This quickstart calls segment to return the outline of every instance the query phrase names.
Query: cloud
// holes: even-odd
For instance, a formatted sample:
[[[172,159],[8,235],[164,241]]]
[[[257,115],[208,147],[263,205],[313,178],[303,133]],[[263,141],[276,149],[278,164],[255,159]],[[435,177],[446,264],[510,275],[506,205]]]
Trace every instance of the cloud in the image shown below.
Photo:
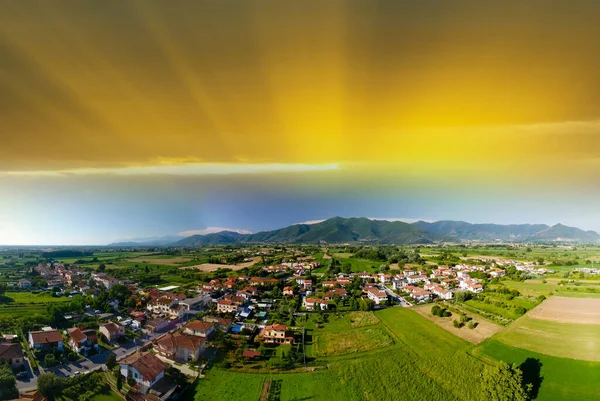
[[[308,225],[317,224],[322,222],[326,220],[325,219],[321,219],[319,220],[311,220],[298,223],[296,223],[297,225],[304,224]]]
[[[243,229],[236,228],[214,227],[208,227],[198,230],[188,230],[178,233],[179,236],[184,237],[188,237],[194,235],[203,235],[221,232],[227,231],[234,232],[241,234],[252,234],[252,231]]]
[[[5,172],[6,175],[51,176],[63,175],[68,176],[97,175],[138,176],[141,175],[180,175],[184,176],[193,175],[216,175],[239,174],[284,173],[312,172],[338,170],[341,166],[337,163],[321,164],[275,163],[256,164],[248,163],[190,163],[186,164],[181,164],[146,166],[137,166],[113,168],[68,169],[49,171],[13,171]]]
[[[407,223],[414,223],[419,221],[430,222],[434,222],[435,220],[422,219],[418,218],[381,218],[369,217],[367,218],[371,220],[386,221],[392,222],[399,221]]]

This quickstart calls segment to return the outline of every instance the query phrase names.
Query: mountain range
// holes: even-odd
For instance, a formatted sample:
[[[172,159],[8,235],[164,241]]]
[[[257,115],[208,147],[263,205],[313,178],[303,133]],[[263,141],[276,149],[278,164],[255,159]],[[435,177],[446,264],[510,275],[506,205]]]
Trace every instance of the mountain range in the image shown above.
[[[600,241],[600,234],[593,231],[585,231],[578,228],[557,224],[553,226],[542,224],[514,224],[510,225],[488,224],[473,224],[461,221],[444,221],[430,222],[420,221],[413,223],[394,221],[376,220],[365,218],[349,218],[336,217],[314,224],[298,224],[275,230],[248,234],[226,231],[202,235],[194,235],[175,241],[170,237],[149,241],[112,243],[111,246],[195,246],[246,243],[288,243],[293,244],[346,243],[403,244],[424,244],[440,242],[516,242],[520,243],[535,242],[566,242],[591,243]]]

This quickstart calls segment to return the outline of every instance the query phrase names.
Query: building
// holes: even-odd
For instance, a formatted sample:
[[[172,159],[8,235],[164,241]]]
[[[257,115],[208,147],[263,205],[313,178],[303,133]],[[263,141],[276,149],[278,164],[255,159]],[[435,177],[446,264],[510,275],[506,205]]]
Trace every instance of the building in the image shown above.
[[[367,289],[367,297],[372,300],[378,305],[386,301],[387,301],[388,297],[386,293],[386,292],[380,290],[374,287],[371,287]]]
[[[218,301],[217,306],[217,312],[220,313],[233,313],[237,312],[237,305],[234,304],[232,300],[227,299],[223,299]]]
[[[48,351],[56,349],[63,352],[63,340],[60,331],[54,329],[48,328],[45,330],[29,332],[28,339],[29,344],[32,349],[46,350]]]
[[[17,368],[24,365],[24,356],[22,348],[19,343],[0,343],[0,363],[5,363],[14,368]]]
[[[216,316],[203,316],[203,321],[215,324],[218,329],[224,332],[228,332],[232,325],[232,319],[229,319]]]
[[[167,365],[152,353],[140,353],[138,352],[124,359],[119,363],[121,374],[127,378],[131,378],[136,384],[137,389],[144,394],[148,393],[151,387],[153,386],[164,377],[164,372],[167,366]]]
[[[99,332],[105,336],[110,343],[125,335],[124,327],[119,324],[110,321],[107,323],[103,323],[99,325]]]
[[[201,321],[197,320],[189,323],[185,325],[184,332],[188,334],[202,337],[209,338],[213,334],[214,330],[214,324],[209,322]]]
[[[69,344],[72,349],[79,353],[84,353],[88,351],[93,347],[97,347],[98,338],[95,330],[90,329],[88,330],[81,330],[78,328],[72,328],[68,329],[69,339]]]
[[[144,332],[149,333],[158,333],[166,330],[169,326],[169,321],[166,319],[160,318],[156,318],[158,319],[153,319],[147,322],[144,327]]]
[[[203,337],[181,333],[176,333],[163,336],[157,343],[155,349],[159,355],[171,360],[184,363],[192,361],[196,362],[205,350],[206,337]]]
[[[317,298],[307,297],[305,297],[303,301],[303,306],[309,311],[321,309],[322,310],[327,310],[329,306],[329,301]]]
[[[285,286],[283,290],[283,295],[286,296],[294,296],[294,288],[291,286]]]
[[[32,282],[26,279],[20,279],[18,282],[18,286],[21,288],[28,288],[32,286]]]
[[[347,291],[344,289],[340,288],[336,288],[334,289],[329,291],[325,293],[325,300],[329,301],[334,299],[335,296],[337,296],[341,299],[344,299],[347,295]]]
[[[276,344],[292,344],[294,339],[293,336],[293,332],[289,331],[285,324],[272,324],[274,325],[267,326],[262,330],[258,337],[265,343]]]

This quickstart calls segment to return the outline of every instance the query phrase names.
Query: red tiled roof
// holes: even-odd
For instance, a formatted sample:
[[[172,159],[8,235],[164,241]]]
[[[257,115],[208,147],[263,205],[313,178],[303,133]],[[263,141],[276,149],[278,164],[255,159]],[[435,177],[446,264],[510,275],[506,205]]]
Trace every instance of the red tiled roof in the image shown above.
[[[186,325],[185,328],[192,330],[199,331],[207,331],[214,326],[213,325],[212,323],[197,320],[192,322],[191,322]]]
[[[73,328],[75,329],[69,329],[69,334],[71,339],[76,343],[78,343],[87,339],[86,335],[78,328]]]
[[[270,330],[283,331],[287,330],[287,326],[284,324],[272,324],[274,325],[266,326],[264,330]]]
[[[109,323],[100,324],[100,327],[105,327],[111,334],[114,333],[118,333],[120,330],[120,326],[113,322],[107,322]]]
[[[192,335],[185,334],[179,333],[173,334],[168,334],[158,341],[159,347],[169,350],[173,350],[173,351],[177,348],[185,348],[191,350],[197,350],[201,348],[201,346],[206,340],[205,338]]]
[[[243,351],[242,356],[248,358],[253,358],[258,357],[262,354],[260,352],[247,350],[245,351]]]
[[[143,377],[147,381],[153,381],[159,374],[165,370],[166,366],[160,359],[153,354],[148,352],[149,353],[143,354],[137,353],[130,356],[121,361],[121,364],[129,365],[136,369]]]
[[[20,343],[0,343],[0,360],[3,360],[19,358],[23,358],[23,352]]]
[[[50,344],[57,343],[62,341],[62,337],[61,333],[57,330],[52,330],[50,331],[36,331],[30,333],[33,340],[34,344]]]

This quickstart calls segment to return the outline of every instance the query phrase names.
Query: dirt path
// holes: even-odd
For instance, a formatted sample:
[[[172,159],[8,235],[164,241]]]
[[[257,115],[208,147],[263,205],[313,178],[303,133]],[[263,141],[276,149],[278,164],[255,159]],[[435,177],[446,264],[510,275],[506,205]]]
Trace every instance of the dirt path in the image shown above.
[[[267,401],[269,395],[269,391],[271,383],[271,380],[267,380],[269,379],[265,380],[261,394],[260,400],[263,401]]]

